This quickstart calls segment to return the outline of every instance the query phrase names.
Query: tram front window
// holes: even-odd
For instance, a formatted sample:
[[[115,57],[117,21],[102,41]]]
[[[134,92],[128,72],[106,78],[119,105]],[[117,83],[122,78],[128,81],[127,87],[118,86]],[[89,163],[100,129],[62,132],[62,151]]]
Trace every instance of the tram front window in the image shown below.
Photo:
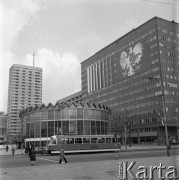
[[[56,140],[52,140],[51,144],[56,144]]]

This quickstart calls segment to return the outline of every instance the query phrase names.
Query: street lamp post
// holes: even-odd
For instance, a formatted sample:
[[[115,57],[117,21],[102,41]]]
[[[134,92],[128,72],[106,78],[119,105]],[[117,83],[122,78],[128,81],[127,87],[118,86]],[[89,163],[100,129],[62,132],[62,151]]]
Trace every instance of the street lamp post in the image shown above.
[[[165,129],[166,141],[167,155],[168,156],[170,156],[170,149],[168,135],[167,121],[166,112],[166,105],[164,95],[164,91],[163,84],[160,80],[159,78],[151,77],[147,77],[147,79],[152,80],[157,80],[161,83],[162,97],[162,105],[164,116],[164,125]]]
[[[57,140],[57,144],[59,141],[59,117],[60,107],[58,105],[57,112],[57,132],[56,136]]]
[[[124,116],[124,131],[125,135],[124,133],[125,137],[125,148],[127,151],[127,132],[126,119],[127,108],[126,108]]]

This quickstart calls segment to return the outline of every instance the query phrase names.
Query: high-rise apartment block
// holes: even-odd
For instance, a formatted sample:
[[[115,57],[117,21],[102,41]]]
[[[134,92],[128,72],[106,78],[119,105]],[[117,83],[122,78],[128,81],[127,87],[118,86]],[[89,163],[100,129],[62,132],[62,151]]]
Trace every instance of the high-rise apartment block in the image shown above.
[[[113,130],[117,133],[124,137],[122,132],[126,131],[132,142],[152,142],[165,143],[165,132],[164,123],[167,123],[168,133],[168,137],[170,141],[179,139],[179,133],[178,129],[179,121],[179,24],[173,21],[168,21],[162,18],[154,17],[140,26],[121,37],[89,58],[81,64],[82,74],[82,94],[83,100],[91,102],[101,103],[111,107],[114,117]]]
[[[4,112],[0,112],[0,140],[4,140],[6,138],[7,132],[7,121],[8,117],[5,113],[4,115]]]
[[[16,64],[12,65],[9,71],[9,79],[8,100],[8,135],[11,137],[18,135],[21,131],[21,123],[19,117],[19,111],[24,108],[41,104],[42,102],[42,68],[32,66],[20,65]]]

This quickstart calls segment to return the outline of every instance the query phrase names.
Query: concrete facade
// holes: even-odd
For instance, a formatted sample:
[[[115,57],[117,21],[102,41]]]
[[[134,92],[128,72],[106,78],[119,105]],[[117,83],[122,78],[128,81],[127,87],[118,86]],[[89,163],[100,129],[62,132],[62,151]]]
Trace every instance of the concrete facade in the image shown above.
[[[21,124],[20,120],[19,115],[20,110],[27,107],[32,106],[38,105],[42,103],[42,68],[35,67],[15,64],[13,65],[12,65],[9,71],[9,78],[8,99],[8,136],[12,137],[17,136],[21,133]]]
[[[6,136],[7,130],[7,115],[4,114],[4,112],[0,112],[0,140],[4,140]]]
[[[164,119],[164,109],[166,113],[166,121],[168,129],[169,140],[178,139],[177,134],[177,129],[179,122],[179,48],[178,44],[179,40],[179,24],[173,21],[168,21],[161,18],[155,17],[121,37],[114,42],[105,47],[89,58],[81,63],[81,68],[82,96],[84,101],[102,103],[108,106],[112,109],[113,117],[113,124],[112,128],[114,132],[121,135],[121,140],[126,135],[129,141],[136,143],[149,142],[154,142],[165,141],[160,137],[165,137],[164,127],[162,122]]]

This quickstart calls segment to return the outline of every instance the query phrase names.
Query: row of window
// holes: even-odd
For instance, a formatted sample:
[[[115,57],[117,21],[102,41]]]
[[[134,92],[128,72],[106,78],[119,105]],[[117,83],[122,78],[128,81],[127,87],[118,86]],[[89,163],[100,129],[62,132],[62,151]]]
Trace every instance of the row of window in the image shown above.
[[[109,112],[98,110],[92,109],[74,108],[68,109],[70,108],[64,108],[66,109],[53,110],[39,111],[26,115],[23,117],[23,121],[27,122],[31,121],[40,120],[45,120],[50,119],[48,120],[65,119],[93,119],[106,120],[110,120],[110,116]]]
[[[157,130],[157,128],[155,127],[151,127],[153,128],[146,128],[132,129],[129,131],[132,133],[137,133],[140,132],[138,133],[143,132],[156,132]]]
[[[63,135],[102,135],[107,134],[110,130],[110,126],[109,122],[101,121],[80,120],[79,120],[66,120],[62,121],[44,121],[32,123],[24,123],[22,126],[23,130],[23,134],[27,137],[25,138],[30,138],[49,137],[56,134]]]
[[[177,35],[175,36],[179,37],[179,33],[175,33],[169,29],[164,29],[160,27],[156,28],[163,33],[164,33],[174,36],[172,35]],[[175,29],[176,31],[176,28]]]
[[[95,64],[91,65],[86,69],[87,75],[87,92],[89,93],[95,91],[99,89],[104,88],[112,84],[117,81],[118,77],[118,71],[120,71],[118,63],[116,63],[116,57],[120,55],[116,54],[123,49],[123,47],[119,47],[119,49],[115,50],[116,51],[111,54],[109,54],[103,59],[98,60]],[[150,43],[155,40],[156,41],[156,35],[152,35],[149,39],[149,42],[147,43]],[[133,41],[130,42],[130,43],[126,45],[124,49],[127,51],[126,48],[130,49],[129,48],[129,46],[130,46],[135,42]],[[155,47],[157,47],[157,45],[155,42],[155,44],[148,46],[152,49]],[[152,33],[147,32],[145,35],[141,36],[142,38],[143,40],[143,38]],[[155,29],[154,29],[149,32],[155,32]],[[153,55],[152,53],[151,56]],[[136,42],[136,40],[134,41]],[[158,53],[157,51],[156,53]],[[117,55],[114,55],[115,54]],[[115,62],[112,62],[113,61]]]

